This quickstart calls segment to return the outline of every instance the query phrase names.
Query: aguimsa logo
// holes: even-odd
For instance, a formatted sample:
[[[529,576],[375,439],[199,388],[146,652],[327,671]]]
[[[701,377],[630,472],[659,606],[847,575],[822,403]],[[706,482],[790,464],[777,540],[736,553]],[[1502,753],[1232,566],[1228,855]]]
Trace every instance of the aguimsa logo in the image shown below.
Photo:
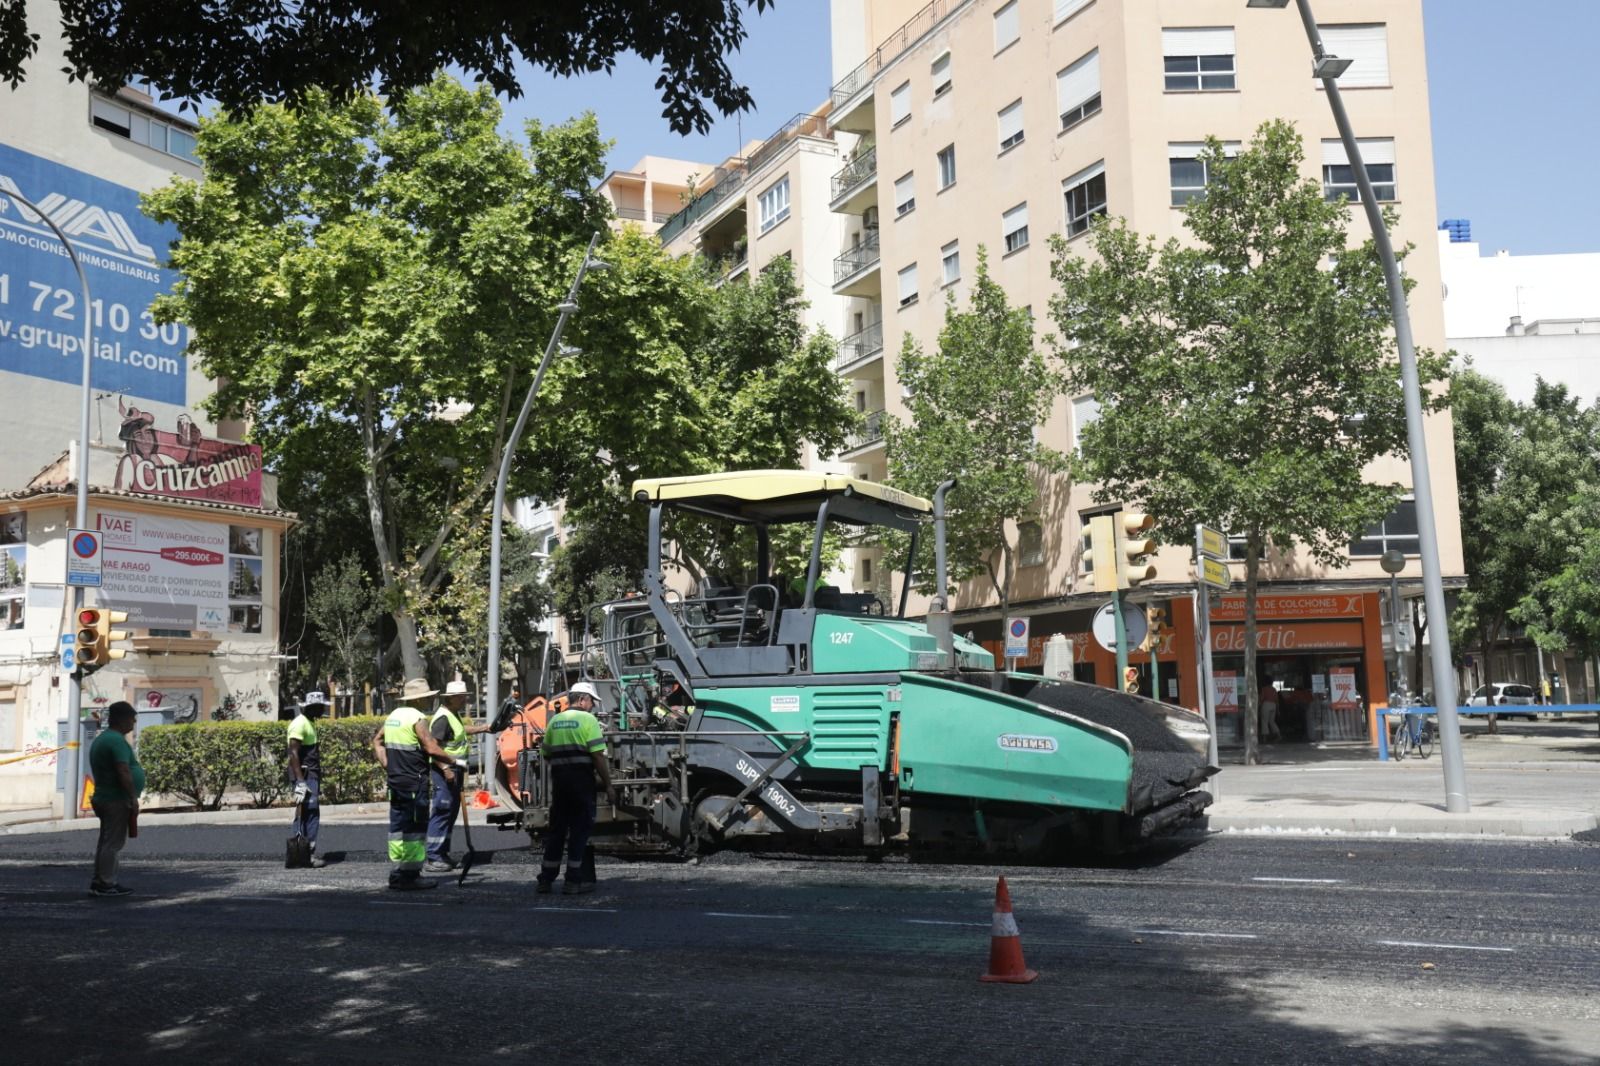
[[[1015,734],[1002,734],[997,739],[998,746],[1003,750],[1010,751],[1044,753],[1052,753],[1058,750],[1058,744],[1054,738],[1046,736]]]

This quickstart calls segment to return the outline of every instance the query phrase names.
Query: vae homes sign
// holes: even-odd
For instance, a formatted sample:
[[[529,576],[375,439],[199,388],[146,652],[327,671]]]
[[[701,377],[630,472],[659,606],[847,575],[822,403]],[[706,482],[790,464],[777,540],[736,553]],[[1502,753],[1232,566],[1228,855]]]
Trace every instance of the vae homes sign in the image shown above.
[[[122,421],[118,433],[126,451],[117,464],[114,488],[171,497],[198,499],[253,508],[262,507],[262,454],[258,446],[205,438],[188,414],[179,415],[172,431],[155,428],[156,415],[127,403],[119,396],[118,407]]]
[[[101,510],[96,519],[106,561],[98,603],[126,612],[133,627],[198,631],[213,634],[261,634],[266,577],[263,556],[264,532],[260,527],[233,525],[228,523]]]

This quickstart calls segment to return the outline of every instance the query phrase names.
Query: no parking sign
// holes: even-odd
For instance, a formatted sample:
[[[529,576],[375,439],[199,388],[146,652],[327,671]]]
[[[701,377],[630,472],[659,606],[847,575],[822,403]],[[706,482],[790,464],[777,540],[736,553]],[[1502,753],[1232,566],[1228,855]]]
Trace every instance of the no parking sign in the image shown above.
[[[67,582],[70,586],[97,587],[102,586],[102,562],[101,539],[98,531],[82,529],[68,529]]]
[[[1025,617],[1014,617],[1006,620],[1005,658],[1019,658],[1026,657],[1029,652],[1029,620]]]

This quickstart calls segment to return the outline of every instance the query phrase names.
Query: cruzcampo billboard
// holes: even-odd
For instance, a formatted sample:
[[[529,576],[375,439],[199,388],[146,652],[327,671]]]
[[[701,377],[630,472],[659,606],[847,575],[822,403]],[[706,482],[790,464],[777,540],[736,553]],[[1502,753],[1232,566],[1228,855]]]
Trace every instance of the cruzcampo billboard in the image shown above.
[[[171,289],[176,273],[162,265],[177,234],[175,227],[155,223],[140,212],[138,192],[0,143],[0,188],[17,192],[35,204],[67,235],[82,262],[89,285],[93,354],[90,386],[96,390],[181,406],[186,405],[188,328],[175,324],[157,325],[149,309],[155,297]],[[80,286],[61,242],[43,218],[0,193],[0,370],[68,384],[80,383],[82,370],[83,300]]]

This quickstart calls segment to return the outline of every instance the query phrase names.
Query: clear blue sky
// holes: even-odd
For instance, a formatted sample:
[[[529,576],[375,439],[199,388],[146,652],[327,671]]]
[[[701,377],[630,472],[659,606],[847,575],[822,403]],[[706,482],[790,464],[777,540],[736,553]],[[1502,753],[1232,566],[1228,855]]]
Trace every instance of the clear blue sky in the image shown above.
[[[1600,171],[1600,143],[1595,134],[1600,107],[1600,83],[1591,70],[1600,40],[1600,0],[1424,0],[1439,212],[1442,218],[1468,218],[1485,249],[1506,248],[1517,254],[1600,251],[1600,209],[1591,190]],[[615,73],[563,80],[524,71],[525,96],[508,104],[508,116],[518,128],[526,116],[557,122],[587,109],[597,112],[603,134],[616,142],[609,165],[624,169],[647,153],[714,163],[737,151],[742,142],[768,135],[796,114],[812,110],[825,99],[831,80],[827,0],[777,0],[776,8],[750,20],[750,39],[728,62],[735,76],[752,90],[757,110],[718,122],[707,137],[673,135],[662,118],[655,68],[632,56],[619,60]],[[1243,12],[1240,17],[1293,17],[1292,13]]]

